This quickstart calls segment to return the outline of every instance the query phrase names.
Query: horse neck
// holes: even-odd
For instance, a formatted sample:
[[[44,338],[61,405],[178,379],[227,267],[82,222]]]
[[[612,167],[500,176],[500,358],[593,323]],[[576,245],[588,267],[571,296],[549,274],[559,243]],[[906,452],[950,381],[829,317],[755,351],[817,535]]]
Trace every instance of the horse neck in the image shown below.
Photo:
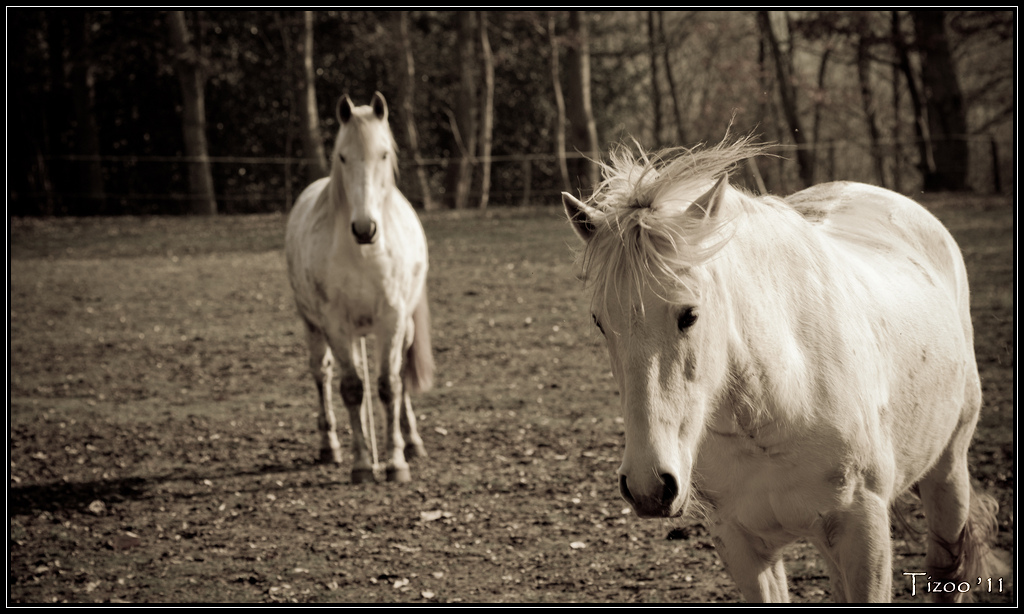
[[[829,312],[819,308],[822,264],[815,259],[813,237],[808,237],[800,219],[792,219],[788,210],[771,204],[752,202],[736,221],[735,234],[719,255],[708,265],[716,282],[725,317],[729,318],[727,351],[733,382],[757,398],[749,398],[741,404],[752,412],[744,418],[753,424],[774,421],[785,423],[805,409],[808,398],[810,371],[820,359],[815,353],[820,350],[807,340],[797,327],[818,328],[829,324],[820,322]]]

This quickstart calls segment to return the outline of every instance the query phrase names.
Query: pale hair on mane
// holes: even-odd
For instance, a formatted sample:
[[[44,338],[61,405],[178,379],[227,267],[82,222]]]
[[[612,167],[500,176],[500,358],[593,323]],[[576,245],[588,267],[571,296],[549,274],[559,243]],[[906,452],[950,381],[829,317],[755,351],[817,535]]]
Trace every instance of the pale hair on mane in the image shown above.
[[[363,139],[371,126],[371,120],[382,123],[386,134],[389,148],[391,152],[390,160],[396,179],[399,174],[399,157],[398,144],[387,120],[378,120],[370,106],[365,104],[363,107],[353,107],[351,116],[347,124],[347,128],[357,134],[359,139]],[[340,127],[333,148],[333,154],[331,160],[332,168],[338,163],[337,155],[342,143],[338,137],[344,127]]]
[[[768,146],[753,143],[750,136],[729,143],[727,138],[713,147],[671,148],[652,153],[620,146],[611,152],[607,163],[601,163],[603,178],[590,200],[600,214],[591,220],[595,230],[580,257],[583,279],[593,288],[595,301],[601,307],[612,296],[638,303],[643,288],[647,285],[669,301],[683,292],[698,292],[696,288],[688,288],[681,275],[684,270],[705,263],[722,248],[731,236],[726,230],[732,214],[723,211],[712,217],[684,213],[694,201],[711,189],[715,181],[749,158],[764,154]]]

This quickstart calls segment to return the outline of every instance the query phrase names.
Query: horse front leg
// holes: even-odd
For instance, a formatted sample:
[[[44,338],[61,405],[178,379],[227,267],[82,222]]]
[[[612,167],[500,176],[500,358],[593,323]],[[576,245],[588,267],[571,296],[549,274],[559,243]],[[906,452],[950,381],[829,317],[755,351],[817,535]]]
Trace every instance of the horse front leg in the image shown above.
[[[404,331],[399,328],[389,339],[385,339],[381,349],[381,368],[378,383],[378,393],[386,412],[385,443],[387,449],[386,478],[388,482],[411,482],[411,472],[405,456],[405,441],[402,428],[405,394],[402,379],[402,361],[404,353]]]
[[[335,415],[333,409],[331,390],[333,365],[333,356],[328,348],[324,334],[307,320],[307,343],[309,351],[309,367],[317,388],[319,404],[318,421],[318,431],[320,435],[320,443],[319,462],[339,464],[343,461],[337,432]]]
[[[863,603],[883,603],[892,601],[892,549],[888,506],[882,497],[862,487],[854,495],[852,503],[842,509],[828,513],[822,517],[819,529],[819,535],[814,541],[830,561],[829,567],[833,574],[832,583],[836,602]]]
[[[364,381],[360,378],[355,358],[354,342],[345,343],[345,352],[335,351],[340,378],[340,393],[349,415],[352,438],[351,448],[353,457],[351,480],[352,484],[371,483],[375,481],[373,461],[368,444],[368,432],[364,414],[364,404],[367,400],[364,396]]]
[[[711,532],[716,546],[716,551],[746,600],[753,603],[789,603],[787,580],[783,561],[780,554],[781,546],[771,545],[763,539],[746,531],[741,527],[731,522],[721,522],[714,525]]]

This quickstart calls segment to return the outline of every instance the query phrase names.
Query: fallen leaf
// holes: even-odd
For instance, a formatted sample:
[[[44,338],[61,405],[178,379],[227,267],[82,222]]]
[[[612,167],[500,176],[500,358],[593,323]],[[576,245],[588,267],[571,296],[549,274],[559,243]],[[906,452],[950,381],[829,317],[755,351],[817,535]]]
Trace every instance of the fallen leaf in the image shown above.
[[[438,520],[443,517],[450,517],[451,513],[440,510],[431,510],[429,511],[421,511],[420,515],[421,521],[427,522],[432,521]]]

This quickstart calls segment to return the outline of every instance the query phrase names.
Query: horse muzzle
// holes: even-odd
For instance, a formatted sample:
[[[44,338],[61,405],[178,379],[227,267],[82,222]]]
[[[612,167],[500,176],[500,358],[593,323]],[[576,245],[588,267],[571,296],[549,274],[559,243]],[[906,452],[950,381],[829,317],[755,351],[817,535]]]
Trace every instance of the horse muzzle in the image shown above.
[[[352,232],[357,242],[362,245],[375,243],[377,236],[377,225],[375,221],[371,220],[360,220],[352,222],[351,227]]]
[[[672,474],[665,473],[658,475],[658,479],[654,484],[636,485],[632,490],[625,474],[620,474],[619,485],[621,495],[632,507],[637,516],[644,518],[663,518],[681,516],[685,511],[687,498],[680,496],[681,488],[678,480]]]

